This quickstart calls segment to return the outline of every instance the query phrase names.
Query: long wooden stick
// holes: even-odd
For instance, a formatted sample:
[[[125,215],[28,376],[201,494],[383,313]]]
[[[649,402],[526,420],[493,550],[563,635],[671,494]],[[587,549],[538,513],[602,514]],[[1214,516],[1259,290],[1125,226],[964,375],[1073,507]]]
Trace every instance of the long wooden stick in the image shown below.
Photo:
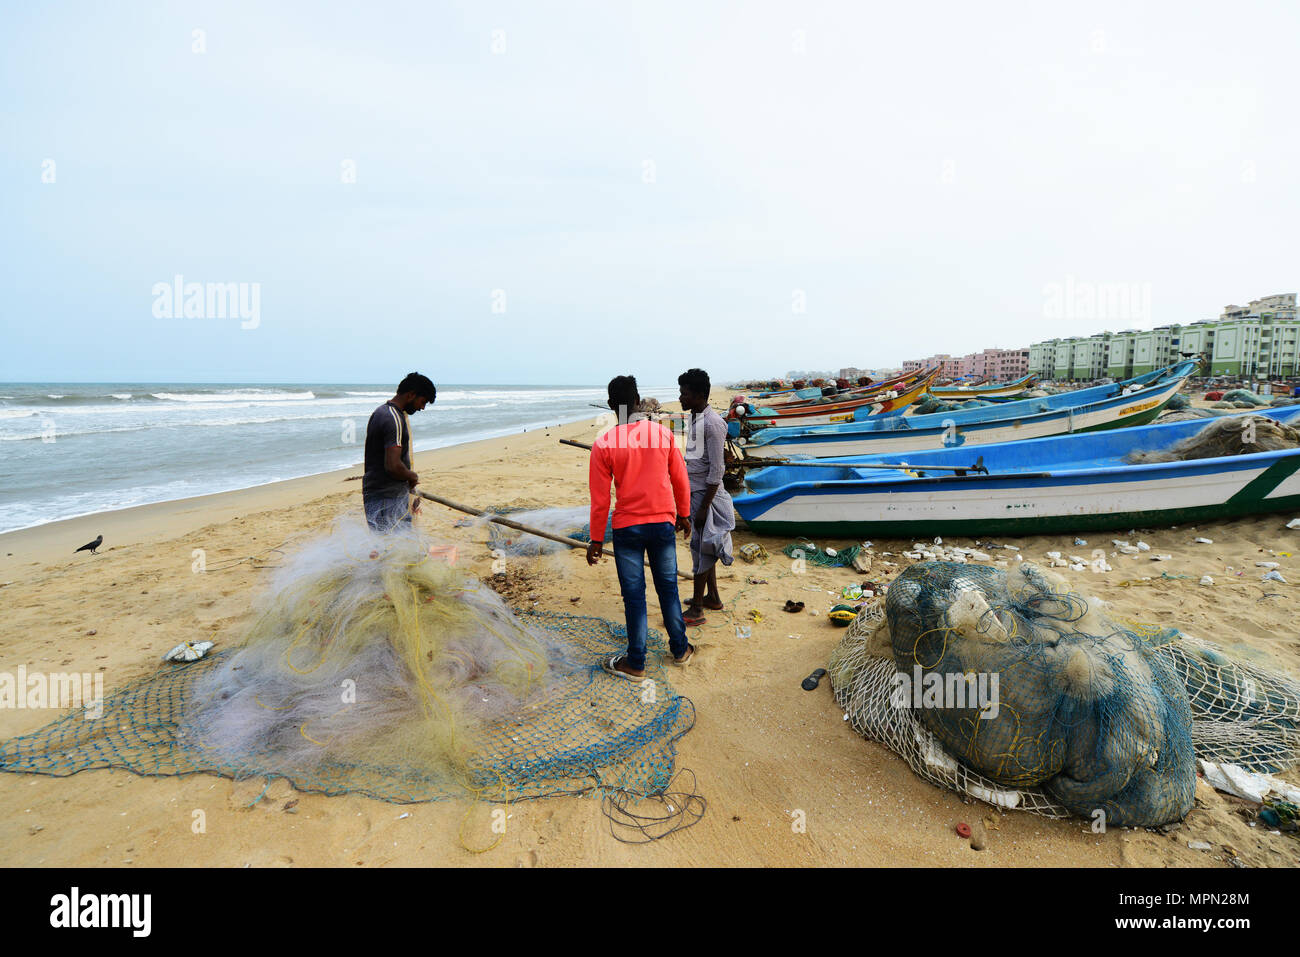
[[[588,544],[573,538],[556,534],[461,504],[417,488],[414,493],[420,497],[468,514],[485,518],[490,522],[560,543],[584,550]],[[677,574],[681,578],[692,581],[694,576],[679,569]],[[648,558],[644,563],[649,566]]]
[[[843,467],[867,469],[929,471],[978,472],[984,470],[982,456],[975,465],[969,466],[909,465],[903,464],[868,464],[827,460],[794,460],[777,458],[769,459],[742,459],[730,464],[742,468],[762,468],[782,466],[799,467]],[[590,450],[591,446],[574,440],[560,439],[560,443],[584,449]]]

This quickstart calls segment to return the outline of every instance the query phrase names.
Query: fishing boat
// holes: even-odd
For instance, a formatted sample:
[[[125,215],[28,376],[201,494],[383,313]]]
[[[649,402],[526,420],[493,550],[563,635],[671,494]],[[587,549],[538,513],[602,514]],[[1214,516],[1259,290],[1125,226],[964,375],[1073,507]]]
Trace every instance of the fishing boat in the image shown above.
[[[1121,382],[1055,395],[944,413],[894,416],[809,428],[767,428],[745,440],[744,450],[746,458],[783,458],[793,456],[840,457],[988,444],[1147,424],[1155,419],[1197,366],[1190,360]]]
[[[765,396],[760,406],[757,399],[752,403],[743,395],[734,396],[731,404],[734,407],[742,403],[753,405],[761,412],[769,408],[773,411],[784,412],[794,408],[816,404],[824,404],[823,400],[845,401],[891,390],[903,391],[925,375],[925,369],[865,385],[855,385],[838,391],[831,387],[811,387],[776,396]]]
[[[935,373],[930,374],[898,389],[890,388],[874,389],[861,396],[842,401],[811,403],[788,407],[761,408],[749,414],[742,413],[740,405],[733,405],[728,412],[729,427],[734,424],[733,434],[745,434],[777,426],[811,426],[864,421],[873,416],[898,414],[925,392]]]
[[[1164,450],[1208,427],[1207,420],[1198,419],[1075,435],[913,453],[906,456],[861,456],[844,463],[772,466],[751,472],[746,481],[751,491],[733,498],[736,511],[758,533],[825,538],[900,537],[918,541],[937,535],[1043,534],[1195,523],[1260,513],[1300,509],[1300,449],[1128,465],[1125,457],[1133,452]],[[1240,413],[1223,418],[1246,420],[1253,415],[1300,427],[1300,405]]]
[[[1031,389],[1037,381],[1036,375],[1027,375],[1011,382],[974,385],[967,384],[936,387],[931,388],[931,393],[937,398],[947,401],[961,401],[973,399],[1007,398],[1020,395]]]

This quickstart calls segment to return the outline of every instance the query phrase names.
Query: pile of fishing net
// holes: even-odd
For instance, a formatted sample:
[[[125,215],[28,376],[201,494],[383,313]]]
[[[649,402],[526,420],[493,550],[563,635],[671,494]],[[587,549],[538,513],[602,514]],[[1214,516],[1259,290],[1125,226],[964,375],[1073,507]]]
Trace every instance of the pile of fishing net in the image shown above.
[[[590,509],[586,506],[566,507],[552,507],[533,509],[504,506],[484,510],[489,514],[509,518],[513,521],[585,543],[590,541]],[[482,522],[487,525],[490,549],[516,556],[533,556],[566,550],[569,546],[491,522],[483,517]],[[613,534],[612,509],[602,542],[610,543]]]
[[[823,549],[810,542],[797,542],[786,546],[783,550],[784,554],[796,560],[802,559],[811,564],[823,567],[847,567],[852,565],[856,556],[864,549],[858,545],[852,545],[839,549],[828,548]]]
[[[625,630],[600,619],[513,612],[478,579],[431,557],[416,533],[372,538],[361,528],[347,527],[301,550],[279,570],[241,647],[186,665],[168,664],[105,700],[101,719],[73,712],[44,729],[0,745],[0,770],[65,775],[89,768],[116,767],[158,776],[208,771],[230,777],[284,777],[301,790],[332,794],[358,792],[399,803],[466,794],[501,801],[602,787],[648,795],[664,789],[672,774],[675,740],[693,725],[693,706],[664,683],[659,658],[663,639],[654,634],[646,670],[656,680],[655,694],[602,673],[598,661],[626,646]]]
[[[1025,809],[1053,817],[1105,815],[1107,825],[1155,826],[1182,818],[1193,805],[1197,757],[1269,774],[1300,764],[1300,682],[1227,657],[1218,647],[1165,628],[1111,618],[1102,602],[1070,590],[1066,581],[1029,563],[1009,571],[965,564],[925,561],[900,574],[884,597],[866,605],[832,655],[828,669],[837,700],[857,731],[892,748],[925,780],[1000,807]]]
[[[1132,450],[1123,459],[1130,464],[1136,464],[1179,461],[1295,449],[1300,448],[1300,430],[1264,416],[1248,415],[1217,418],[1195,434],[1161,450]]]
[[[1191,403],[1188,396],[1180,392],[1173,395],[1166,404],[1165,409],[1171,411],[1177,411],[1186,409],[1190,407]]]
[[[1243,402],[1250,406],[1256,407],[1261,406],[1266,406],[1270,404],[1270,399],[1246,389],[1234,389],[1225,393],[1222,400],[1226,402],[1241,403]]]

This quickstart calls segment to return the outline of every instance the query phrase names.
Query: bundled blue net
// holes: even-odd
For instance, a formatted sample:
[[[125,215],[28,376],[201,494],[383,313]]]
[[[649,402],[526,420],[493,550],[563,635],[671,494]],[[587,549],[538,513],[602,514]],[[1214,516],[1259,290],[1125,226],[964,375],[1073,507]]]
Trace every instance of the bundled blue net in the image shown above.
[[[1268,773],[1288,768],[1300,761],[1300,685],[1288,678],[1229,658],[1216,648],[1167,628],[1113,619],[1100,601],[1073,592],[1063,580],[1028,563],[1010,571],[958,563],[926,562],[911,566],[894,581],[885,598],[865,608],[833,655],[828,669],[838,699],[859,731],[892,747],[927,779],[1001,807],[1023,808],[1054,816],[1075,815],[1121,825],[1158,825],[1182,818],[1193,804],[1197,757]]]

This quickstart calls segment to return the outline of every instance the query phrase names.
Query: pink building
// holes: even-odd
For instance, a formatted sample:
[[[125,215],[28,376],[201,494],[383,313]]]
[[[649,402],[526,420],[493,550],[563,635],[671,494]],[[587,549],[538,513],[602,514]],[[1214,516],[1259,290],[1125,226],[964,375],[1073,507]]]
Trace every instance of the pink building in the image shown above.
[[[904,373],[926,368],[939,366],[941,378],[954,379],[969,376],[983,377],[991,381],[1002,381],[1020,378],[1028,373],[1028,349],[986,349],[979,352],[955,358],[945,354],[939,354],[918,360],[908,360],[903,363]]]

